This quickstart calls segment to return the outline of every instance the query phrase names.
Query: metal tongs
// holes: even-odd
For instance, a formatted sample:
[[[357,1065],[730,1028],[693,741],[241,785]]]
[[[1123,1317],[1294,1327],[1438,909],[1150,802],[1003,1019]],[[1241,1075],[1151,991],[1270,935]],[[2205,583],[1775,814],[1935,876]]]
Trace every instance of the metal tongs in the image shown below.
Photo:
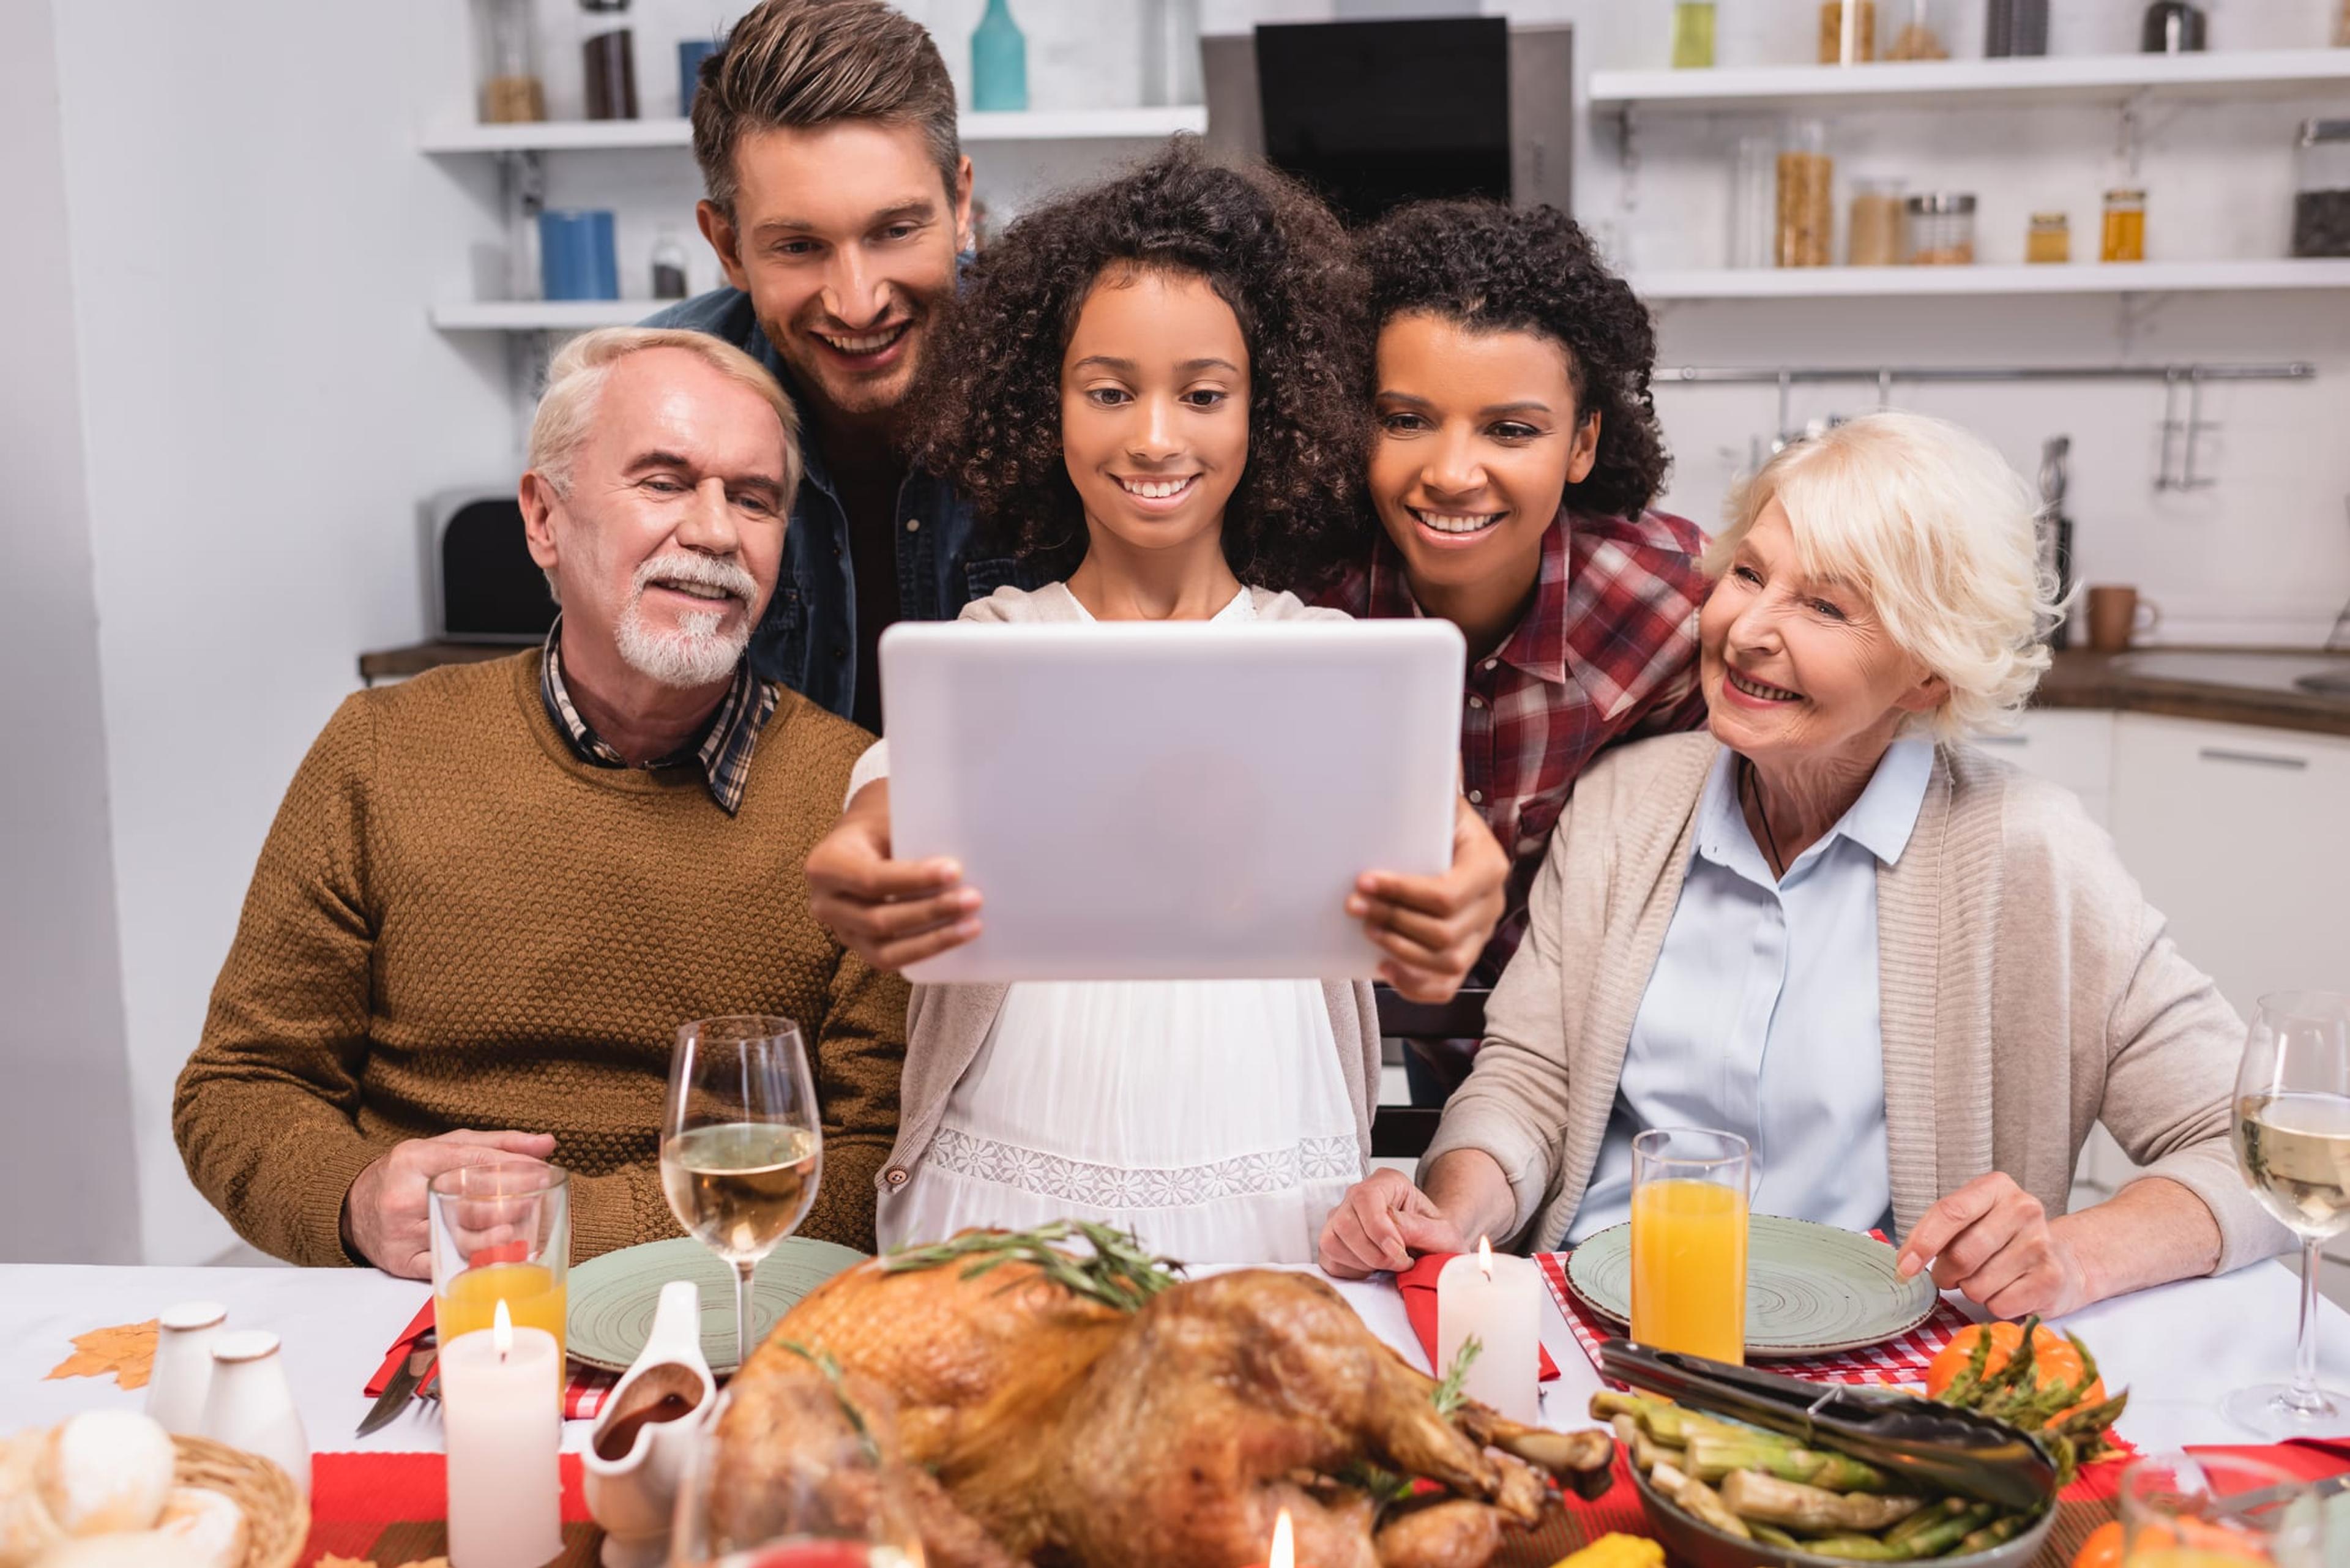
[[[1600,1350],[1600,1370],[1609,1377],[1654,1392],[1690,1407],[1733,1417],[1868,1463],[1892,1476],[1928,1488],[2019,1510],[2042,1508],[2056,1494],[2057,1464],[2029,1433],[1991,1417],[1886,1389],[1808,1382],[1676,1352],[1659,1351],[1621,1340],[1610,1340]]]

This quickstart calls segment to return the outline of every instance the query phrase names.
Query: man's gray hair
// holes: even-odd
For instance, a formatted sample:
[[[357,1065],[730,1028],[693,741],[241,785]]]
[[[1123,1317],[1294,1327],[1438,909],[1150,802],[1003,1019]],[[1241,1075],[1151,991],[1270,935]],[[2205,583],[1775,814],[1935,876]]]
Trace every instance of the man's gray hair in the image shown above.
[[[775,412],[784,433],[785,464],[782,489],[785,505],[795,492],[803,471],[797,410],[772,375],[746,352],[707,334],[686,329],[632,327],[592,330],[571,340],[553,360],[530,431],[526,466],[545,478],[559,496],[569,497],[576,455],[593,424],[600,394],[612,366],[630,355],[655,348],[676,348],[698,357],[720,373],[762,397]]]

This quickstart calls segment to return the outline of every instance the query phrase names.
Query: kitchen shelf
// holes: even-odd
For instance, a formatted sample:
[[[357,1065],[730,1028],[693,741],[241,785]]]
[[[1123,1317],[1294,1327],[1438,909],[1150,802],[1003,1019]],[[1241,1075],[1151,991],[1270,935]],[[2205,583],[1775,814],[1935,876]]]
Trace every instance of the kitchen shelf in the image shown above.
[[[2350,260],[2322,259],[2071,265],[1652,270],[1633,273],[1627,280],[1640,296],[1650,301],[1812,297],[1986,296],[2350,289]],[[625,299],[617,301],[467,301],[442,303],[432,310],[432,325],[445,332],[576,331],[638,322],[673,301]]]
[[[585,151],[691,148],[691,122],[683,119],[552,121],[494,124],[449,124],[432,129],[421,140],[422,151],[438,155],[515,152]],[[1207,122],[1204,106],[1058,111],[967,112],[960,119],[960,135],[967,142],[1155,140],[1182,132],[1203,133]]]
[[[1687,112],[1802,106],[1905,109],[1991,101],[2118,103],[2137,93],[2179,99],[2281,98],[2350,88],[2350,48],[1889,62],[1841,66],[1770,67],[1592,72],[1587,95],[1593,109]]]
[[[646,299],[626,299],[604,301],[492,301],[443,303],[432,308],[432,325],[444,332],[489,331],[580,331],[604,327],[631,325],[678,301]]]
[[[1627,279],[1638,296],[1651,301],[1756,298],[2164,293],[2350,288],[2350,260],[2271,260],[2054,265],[1653,270],[1635,272]]]

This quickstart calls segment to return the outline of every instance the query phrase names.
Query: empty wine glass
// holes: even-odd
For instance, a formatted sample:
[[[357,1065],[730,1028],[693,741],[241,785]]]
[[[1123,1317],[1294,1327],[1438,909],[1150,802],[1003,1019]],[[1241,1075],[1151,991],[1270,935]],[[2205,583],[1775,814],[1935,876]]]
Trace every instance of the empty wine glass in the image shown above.
[[[2303,1289],[2294,1375],[2290,1383],[2255,1386],[2229,1395],[2222,1407],[2232,1421],[2272,1440],[2350,1431],[2350,1396],[2318,1386],[2316,1369],[2320,1245],[2350,1226],[2350,997],[2325,992],[2291,992],[2261,998],[2248,1033],[2235,1088],[2231,1134],[2240,1168],[2261,1204],[2303,1240]]]
[[[2326,1563],[2324,1508],[2320,1499],[2292,1470],[2250,1453],[2216,1449],[2143,1457],[2127,1467],[2119,1484],[2119,1513],[2124,1529],[2123,1568],[2316,1568]]]
[[[660,1141],[660,1163],[664,1192],[680,1225],[733,1266],[736,1278],[737,1367],[753,1349],[753,1280],[756,1266],[806,1216],[816,1193],[821,1173],[821,1117],[801,1033],[794,1022],[778,1017],[747,1015],[694,1021],[681,1026],[671,1066]]]
[[[776,1452],[764,1456],[755,1468],[755,1485],[736,1475],[721,1485],[721,1430],[733,1396],[723,1394],[712,1420],[697,1438],[678,1493],[670,1562],[673,1568],[921,1568],[921,1542],[900,1478],[867,1441],[829,1442],[804,1429],[795,1430]]]

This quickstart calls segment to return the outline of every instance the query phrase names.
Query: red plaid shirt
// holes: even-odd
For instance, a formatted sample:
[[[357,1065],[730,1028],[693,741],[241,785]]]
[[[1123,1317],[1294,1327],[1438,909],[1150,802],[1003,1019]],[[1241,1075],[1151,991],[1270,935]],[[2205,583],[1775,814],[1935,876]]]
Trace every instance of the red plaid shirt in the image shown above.
[[[1575,779],[1601,748],[1617,742],[1696,728],[1706,717],[1697,669],[1699,608],[1711,585],[1698,567],[1704,535],[1682,518],[1651,511],[1634,520],[1563,511],[1544,535],[1536,596],[1522,621],[1492,654],[1473,661],[1468,672],[1461,730],[1462,787],[1513,859],[1506,911],[1471,982],[1492,984],[1524,934],[1529,889]],[[1368,567],[1356,570],[1320,600],[1360,618],[1406,618],[1423,614],[1407,585],[1401,556],[1382,534]]]

